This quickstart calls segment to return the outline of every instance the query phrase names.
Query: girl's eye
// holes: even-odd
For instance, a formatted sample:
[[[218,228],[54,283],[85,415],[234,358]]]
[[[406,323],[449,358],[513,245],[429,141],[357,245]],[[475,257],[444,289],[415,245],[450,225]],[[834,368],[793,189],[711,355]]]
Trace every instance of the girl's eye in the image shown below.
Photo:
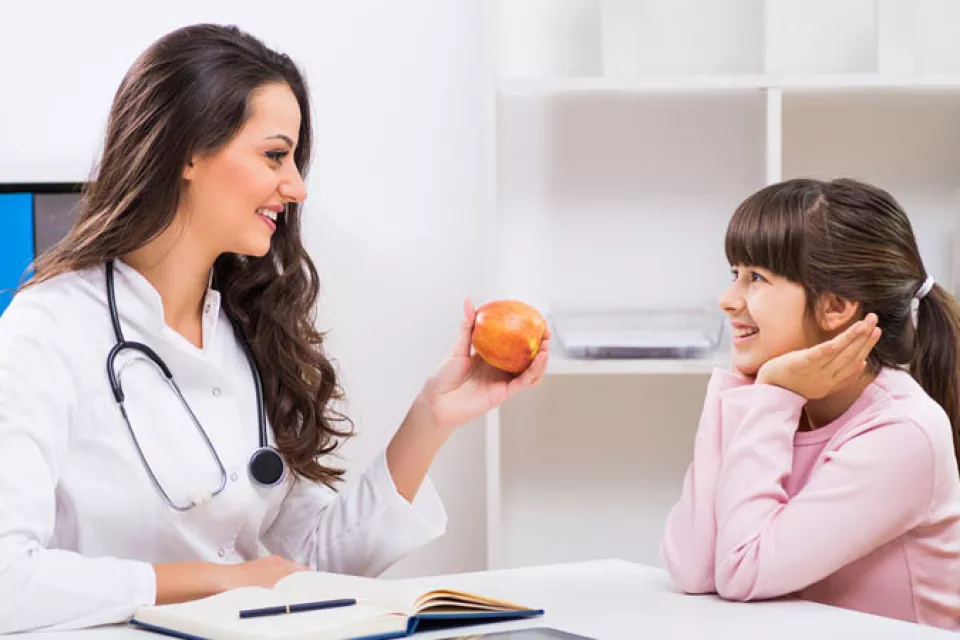
[[[749,271],[750,282],[769,282],[763,275],[756,271]],[[731,279],[736,282],[740,276],[740,270],[736,268],[731,268]]]
[[[289,151],[268,151],[265,155],[270,159],[277,162],[280,162],[288,155]]]

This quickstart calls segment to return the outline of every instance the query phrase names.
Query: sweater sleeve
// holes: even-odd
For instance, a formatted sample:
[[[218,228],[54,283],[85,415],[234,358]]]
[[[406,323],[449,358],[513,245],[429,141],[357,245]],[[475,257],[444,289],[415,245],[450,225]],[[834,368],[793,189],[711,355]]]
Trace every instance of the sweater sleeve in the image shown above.
[[[789,391],[768,385],[755,385],[751,388],[730,390],[721,395],[721,421],[731,428],[731,441],[718,477],[716,491],[717,540],[715,577],[718,594],[727,599],[744,600],[771,598],[791,594],[819,581],[916,526],[928,510],[934,486],[934,450],[927,434],[908,418],[896,416],[863,429],[828,454],[826,462],[815,471],[804,488],[790,499],[782,482],[792,471],[794,438],[805,399]]]
[[[714,491],[722,457],[723,437],[721,430],[719,397],[724,390],[751,384],[750,379],[716,368],[709,382],[694,443],[693,459],[686,472],[680,498],[668,515],[661,544],[661,556],[673,582],[681,590],[688,593],[710,593],[716,590],[714,582],[715,560],[716,522],[714,504]]]

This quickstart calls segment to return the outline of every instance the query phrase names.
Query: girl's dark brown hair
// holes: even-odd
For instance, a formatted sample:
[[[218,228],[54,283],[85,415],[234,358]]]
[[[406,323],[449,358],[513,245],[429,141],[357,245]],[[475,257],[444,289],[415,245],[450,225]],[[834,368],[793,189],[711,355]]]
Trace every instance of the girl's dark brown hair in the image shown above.
[[[172,224],[184,190],[183,169],[194,155],[214,153],[228,143],[250,117],[250,95],[271,82],[287,84],[297,99],[302,116],[294,160],[302,176],[306,176],[311,150],[310,107],[306,82],[291,59],[266,47],[262,42],[234,27],[202,24],[175,30],[153,43],[133,64],[119,86],[109,115],[103,153],[94,179],[85,187],[77,219],[65,239],[36,261],[34,277],[24,286],[47,280],[65,272],[92,268],[144,246]],[[224,254],[214,264],[214,280],[221,293],[225,312],[233,318],[261,370],[266,412],[275,434],[277,447],[296,474],[332,486],[342,478],[343,470],[321,465],[318,458],[333,452],[341,439],[353,433],[350,420],[329,406],[341,396],[334,367],[322,352],[323,337],[313,324],[319,287],[317,270],[301,243],[300,203],[291,203],[278,223],[270,252],[263,258]]]
[[[876,313],[882,336],[867,360],[876,372],[883,366],[907,368],[928,394],[943,407],[952,425],[955,449],[960,459],[960,307],[952,295],[938,284],[918,302],[917,331],[911,319],[911,304],[927,276],[908,216],[887,191],[849,178],[827,182],[810,179],[793,179],[766,187],[746,199],[734,213],[726,232],[725,249],[729,264],[762,267],[804,286],[809,312],[813,312],[820,294],[829,293],[860,303],[861,314]]]

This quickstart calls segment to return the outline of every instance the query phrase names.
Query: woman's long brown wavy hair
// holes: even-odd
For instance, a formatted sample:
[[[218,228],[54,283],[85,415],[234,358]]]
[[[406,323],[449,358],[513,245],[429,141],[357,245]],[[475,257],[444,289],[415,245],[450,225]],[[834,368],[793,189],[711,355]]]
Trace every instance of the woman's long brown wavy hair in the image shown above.
[[[95,267],[139,249],[173,223],[184,190],[183,169],[194,155],[216,152],[232,139],[249,117],[251,93],[269,83],[286,83],[300,104],[301,124],[294,159],[301,176],[306,176],[311,150],[310,108],[306,81],[292,60],[235,27],[204,24],[182,28],[163,36],[139,56],[120,83],[110,111],[102,157],[93,180],[84,188],[78,218],[64,240],[36,261],[30,285],[69,271]],[[248,342],[261,372],[266,412],[275,434],[277,448],[297,475],[332,486],[343,477],[343,470],[322,465],[319,458],[335,451],[341,439],[352,435],[352,422],[329,405],[342,396],[334,368],[323,352],[323,336],[314,325],[319,284],[317,270],[301,243],[300,203],[291,203],[279,222],[269,253],[263,258],[224,254],[214,264],[214,280],[221,293],[225,312],[234,320],[243,340]]]
[[[913,326],[911,305],[928,276],[908,216],[891,194],[879,188],[850,178],[827,182],[810,179],[793,179],[766,187],[746,199],[735,212],[726,231],[725,248],[729,264],[762,267],[804,286],[809,314],[813,313],[818,297],[828,292],[861,305],[861,314],[876,313],[882,334],[867,361],[876,372],[885,367],[907,368],[927,393],[944,408],[952,426],[955,450],[960,460],[960,307],[954,297],[938,284],[918,302],[917,329]]]

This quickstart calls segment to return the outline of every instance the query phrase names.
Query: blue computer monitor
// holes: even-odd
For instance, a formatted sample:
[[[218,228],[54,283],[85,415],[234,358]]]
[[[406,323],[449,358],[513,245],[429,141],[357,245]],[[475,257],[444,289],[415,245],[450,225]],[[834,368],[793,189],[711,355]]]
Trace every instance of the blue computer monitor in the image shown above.
[[[68,231],[76,214],[83,183],[0,183],[0,271],[0,315],[6,309],[20,284],[31,275],[30,266],[36,257],[58,242]]]

